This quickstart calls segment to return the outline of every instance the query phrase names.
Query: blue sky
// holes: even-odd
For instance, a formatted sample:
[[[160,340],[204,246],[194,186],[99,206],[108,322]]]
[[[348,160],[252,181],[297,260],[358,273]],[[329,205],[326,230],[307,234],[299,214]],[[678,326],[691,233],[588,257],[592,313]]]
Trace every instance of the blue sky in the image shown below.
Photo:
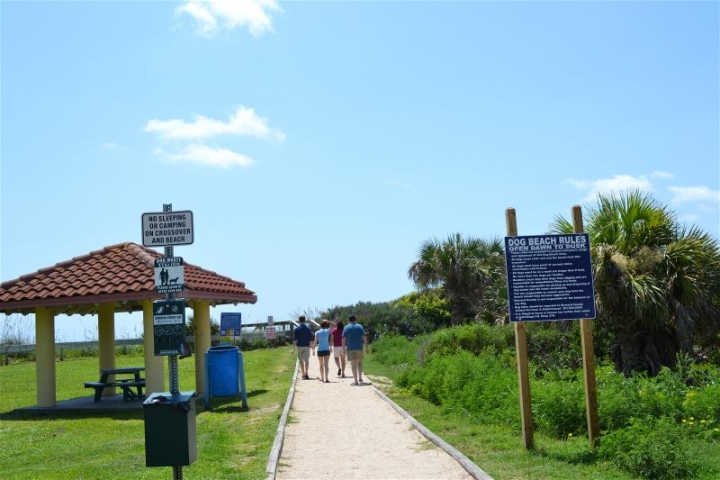
[[[193,210],[195,243],[175,248],[175,256],[243,282],[259,296],[257,305],[211,309],[214,320],[224,311],[241,311],[245,322],[285,319],[303,310],[392,300],[414,289],[406,274],[423,241],[456,233],[490,239],[505,236],[505,208],[516,207],[520,235],[544,233],[556,214],[569,215],[573,204],[590,205],[596,193],[639,188],[650,192],[685,220],[720,237],[719,106],[719,10],[717,2],[284,2],[149,2],[3,1],[0,5],[2,39],[1,61],[0,278],[3,282],[124,240],[142,243],[140,216],[170,202],[175,210]],[[77,317],[56,319],[58,341],[83,340],[95,331],[95,318]],[[139,314],[117,318],[117,337],[134,336],[143,321]]]

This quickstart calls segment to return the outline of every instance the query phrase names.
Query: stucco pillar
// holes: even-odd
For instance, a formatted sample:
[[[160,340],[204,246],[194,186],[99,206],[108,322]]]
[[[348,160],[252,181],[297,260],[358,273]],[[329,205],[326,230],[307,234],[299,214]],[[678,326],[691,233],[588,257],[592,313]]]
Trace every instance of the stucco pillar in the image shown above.
[[[143,301],[143,323],[144,345],[145,369],[146,386],[147,396],[152,393],[168,391],[170,388],[164,388],[164,369],[163,356],[154,356],[154,346],[153,301],[148,299]]]
[[[195,388],[196,392],[204,393],[205,377],[205,354],[211,345],[210,314],[210,308],[208,300],[197,300],[193,302],[193,310],[195,330],[194,331],[194,348],[196,384]]]
[[[52,310],[44,307],[39,307],[35,309],[36,325],[36,382],[37,406],[42,407],[56,406],[55,344],[54,337],[54,314]]]
[[[115,339],[114,316],[114,311],[113,304],[109,303],[104,303],[99,306],[98,317],[99,347],[99,368],[115,368]],[[114,388],[106,388],[102,391],[104,396],[112,395],[116,395],[116,389]],[[113,375],[108,380],[114,381]]]

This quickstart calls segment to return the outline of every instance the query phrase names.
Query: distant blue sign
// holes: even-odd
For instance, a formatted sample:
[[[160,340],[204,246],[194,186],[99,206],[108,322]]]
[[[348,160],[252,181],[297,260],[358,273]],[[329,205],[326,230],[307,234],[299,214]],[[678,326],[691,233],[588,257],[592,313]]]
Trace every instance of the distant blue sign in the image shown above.
[[[221,315],[221,320],[220,329],[224,331],[234,330],[237,331],[236,335],[240,334],[239,332],[241,328],[242,321],[241,320],[241,313],[230,313],[223,312]]]
[[[589,238],[588,234],[567,234],[563,235],[546,235],[505,237],[506,262],[510,321],[546,321],[580,319],[591,319],[596,317]]]

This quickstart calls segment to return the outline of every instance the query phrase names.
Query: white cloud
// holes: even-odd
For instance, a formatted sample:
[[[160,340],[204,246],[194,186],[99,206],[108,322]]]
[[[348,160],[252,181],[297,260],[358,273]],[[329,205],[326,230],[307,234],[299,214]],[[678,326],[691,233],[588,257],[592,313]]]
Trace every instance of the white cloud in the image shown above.
[[[673,194],[673,197],[671,201],[672,204],[678,204],[688,202],[720,202],[720,192],[716,191],[704,186],[682,187],[672,186],[668,188]]]
[[[217,22],[214,16],[198,2],[187,2],[175,10],[175,16],[177,17],[184,13],[188,14],[195,18],[198,24],[196,32],[203,36],[210,37],[217,29]]]
[[[207,165],[228,168],[232,166],[248,167],[254,164],[254,160],[246,156],[224,148],[214,148],[199,144],[191,144],[186,146],[183,150],[177,153],[170,153],[160,149],[155,149],[154,154],[161,157],[167,162],[176,163],[185,162],[200,165]]]
[[[674,175],[670,173],[661,171],[656,171],[651,173],[651,177],[653,178],[657,178],[668,179],[674,178]]]
[[[175,10],[175,17],[185,14],[192,16],[198,22],[197,33],[206,37],[213,36],[221,27],[229,30],[246,27],[253,36],[257,37],[268,31],[273,32],[271,11],[283,11],[276,0],[187,0],[184,4]]]
[[[259,117],[254,109],[239,106],[235,112],[226,122],[197,115],[192,123],[180,119],[162,120],[152,119],[146,124],[145,131],[156,133],[167,139],[183,139],[187,140],[208,138],[220,135],[242,135],[283,142],[286,137],[282,131],[270,128],[266,119]]]
[[[119,147],[118,144],[117,144],[113,142],[105,142],[101,143],[101,145],[103,148],[110,149],[116,149]]]
[[[639,190],[653,192],[652,184],[648,178],[644,176],[634,177],[630,175],[616,175],[611,178],[592,180],[567,179],[566,182],[571,184],[581,190],[589,190],[583,201],[587,202],[595,200],[598,194],[615,194],[629,190]]]

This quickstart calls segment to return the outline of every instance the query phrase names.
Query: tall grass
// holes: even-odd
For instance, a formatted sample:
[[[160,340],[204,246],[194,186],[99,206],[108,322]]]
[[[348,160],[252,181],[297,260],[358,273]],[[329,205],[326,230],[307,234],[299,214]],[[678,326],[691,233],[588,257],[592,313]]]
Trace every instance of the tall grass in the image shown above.
[[[19,314],[6,315],[2,314],[3,318],[0,327],[0,345],[18,345],[29,344],[34,341],[33,328],[33,324],[28,316],[24,316]]]
[[[634,478],[720,478],[720,367],[686,364],[681,371],[675,372],[665,369],[655,378],[637,376],[629,379],[614,372],[611,365],[601,365],[597,368],[599,412],[602,432],[601,449],[592,450],[575,442],[586,438],[587,432],[582,369],[572,367],[576,353],[571,351],[575,342],[552,336],[563,336],[566,332],[538,329],[536,336],[542,344],[562,348],[561,352],[534,351],[540,362],[531,360],[531,382],[532,412],[538,446],[530,453],[569,464],[581,464],[590,470],[600,469],[607,474],[609,468],[619,475],[624,472]],[[506,330],[484,325],[471,325],[446,330],[413,342],[400,337],[384,337],[373,344],[374,361],[384,362],[379,371],[390,376],[399,388],[395,395],[401,404],[411,397],[420,398],[436,406],[438,415],[462,414],[488,429],[507,428],[510,435],[520,435],[519,403],[515,357]],[[472,440],[460,439],[466,449],[472,449]],[[452,436],[451,432],[435,432],[444,437]],[[662,477],[660,471],[670,472]],[[500,471],[497,478],[504,478]]]

